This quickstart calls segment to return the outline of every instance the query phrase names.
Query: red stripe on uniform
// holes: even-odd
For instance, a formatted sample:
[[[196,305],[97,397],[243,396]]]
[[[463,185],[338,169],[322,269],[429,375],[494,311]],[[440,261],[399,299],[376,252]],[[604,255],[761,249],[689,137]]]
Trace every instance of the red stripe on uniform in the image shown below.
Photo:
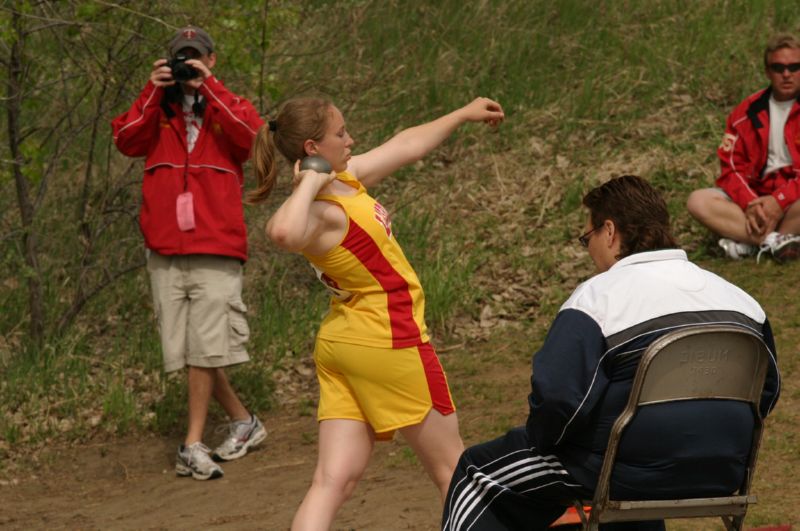
[[[444,372],[434,349],[430,343],[425,343],[418,346],[418,349],[427,380],[433,406],[433,408],[443,415],[447,415],[454,412],[455,408],[449,390]]]
[[[421,340],[420,331],[413,314],[413,302],[407,281],[396,271],[383,254],[378,246],[368,233],[351,219],[347,235],[341,245],[353,254],[378,282],[387,294],[387,306],[392,334],[393,348],[404,348],[419,344]]]

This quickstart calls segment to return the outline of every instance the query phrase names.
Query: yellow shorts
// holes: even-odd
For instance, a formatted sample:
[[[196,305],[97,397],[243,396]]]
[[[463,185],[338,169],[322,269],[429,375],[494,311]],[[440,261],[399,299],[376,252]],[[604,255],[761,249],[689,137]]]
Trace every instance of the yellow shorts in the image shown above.
[[[420,423],[432,408],[444,415],[454,413],[455,409],[444,371],[432,346],[428,343],[413,347],[398,349],[377,348],[317,339],[314,356],[320,388],[320,398],[318,410],[318,420],[349,419],[366,422],[372,427],[378,440],[391,440],[395,430]]]

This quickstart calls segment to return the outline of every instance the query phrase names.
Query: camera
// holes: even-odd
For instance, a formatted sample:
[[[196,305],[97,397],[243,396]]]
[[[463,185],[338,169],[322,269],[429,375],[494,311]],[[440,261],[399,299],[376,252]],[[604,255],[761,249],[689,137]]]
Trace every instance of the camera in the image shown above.
[[[171,70],[173,79],[178,83],[182,83],[198,77],[201,73],[199,71],[185,62],[187,60],[191,58],[184,54],[177,54],[174,58],[170,59],[167,63]]]

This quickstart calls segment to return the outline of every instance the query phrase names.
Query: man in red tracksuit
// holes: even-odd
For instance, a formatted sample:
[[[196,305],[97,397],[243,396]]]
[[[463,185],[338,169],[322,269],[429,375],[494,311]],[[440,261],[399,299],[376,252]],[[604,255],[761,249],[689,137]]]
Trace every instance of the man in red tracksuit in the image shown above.
[[[729,257],[736,259],[754,254],[759,246],[762,253],[768,251],[779,261],[800,256],[800,181],[800,102],[800,41],[790,34],[778,34],[768,42],[764,56],[765,72],[771,86],[750,96],[737,106],[728,118],[724,137],[718,151],[722,171],[716,182],[718,188],[695,190],[687,201],[688,210],[696,219],[722,237],[719,242]]]
[[[112,120],[114,141],[123,155],[145,158],[140,225],[148,252],[148,266],[167,373],[188,366],[188,431],[176,457],[176,474],[207,480],[223,476],[222,468],[214,462],[239,458],[267,436],[262,423],[244,407],[227,379],[224,367],[249,360],[244,344],[250,336],[241,295],[242,265],[247,258],[247,243],[242,204],[243,176],[242,164],[248,159],[255,134],[262,122],[252,104],[228,90],[211,72],[217,62],[213,40],[204,30],[190,26],[177,31],[168,45],[169,59],[155,60],[149,81],[129,110]],[[213,453],[201,442],[211,396],[217,400],[231,418],[230,435]]]

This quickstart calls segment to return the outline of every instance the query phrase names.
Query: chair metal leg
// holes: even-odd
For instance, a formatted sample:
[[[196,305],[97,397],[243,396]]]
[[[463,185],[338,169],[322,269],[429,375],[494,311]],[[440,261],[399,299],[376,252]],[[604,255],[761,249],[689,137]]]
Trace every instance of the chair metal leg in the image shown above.
[[[742,531],[743,528],[744,516],[722,516],[721,518],[727,530],[728,531]]]
[[[581,500],[574,500],[573,504],[580,519],[582,525],[582,529],[586,530],[588,523],[588,519],[583,507],[583,503],[581,503]]]

